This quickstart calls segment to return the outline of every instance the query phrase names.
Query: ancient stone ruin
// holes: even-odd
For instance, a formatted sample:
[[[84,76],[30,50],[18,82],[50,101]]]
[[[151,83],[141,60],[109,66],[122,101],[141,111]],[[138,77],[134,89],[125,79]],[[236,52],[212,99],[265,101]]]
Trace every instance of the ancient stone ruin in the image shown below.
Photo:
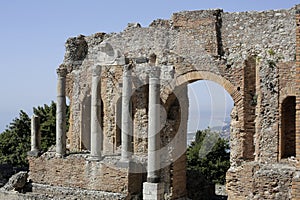
[[[230,13],[219,10],[188,11],[176,13],[168,20],[157,19],[145,28],[137,24],[130,24],[123,32],[110,34],[98,33],[88,36],[80,35],[67,40],[64,60],[57,70],[57,132],[56,149],[40,155],[37,150],[39,136],[34,134],[33,154],[29,157],[30,169],[29,176],[33,183],[33,192],[42,187],[66,188],[87,191],[105,191],[104,199],[140,198],[147,199],[177,199],[186,197],[186,148],[188,108],[187,84],[199,80],[211,80],[223,86],[231,96],[234,102],[232,114],[230,139],[231,151],[231,166],[227,173],[227,191],[229,199],[300,199],[300,193],[300,5],[287,10]],[[70,103],[70,113],[69,128],[66,133],[66,97]]]

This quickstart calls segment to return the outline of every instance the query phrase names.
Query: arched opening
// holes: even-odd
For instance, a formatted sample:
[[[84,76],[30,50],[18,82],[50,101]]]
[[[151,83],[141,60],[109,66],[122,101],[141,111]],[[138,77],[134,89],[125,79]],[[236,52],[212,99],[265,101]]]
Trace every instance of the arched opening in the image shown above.
[[[162,178],[167,187],[172,189],[171,193],[173,198],[179,198],[185,196],[187,192],[186,187],[191,186],[191,182],[186,182],[186,167],[187,159],[186,152],[189,139],[195,137],[193,136],[187,137],[187,131],[192,132],[192,126],[188,125],[189,108],[191,108],[191,113],[194,113],[194,116],[190,116],[189,124],[195,119],[200,118],[199,123],[195,122],[194,130],[201,129],[208,127],[215,127],[220,133],[225,121],[229,127],[231,109],[234,103],[234,124],[230,124],[230,128],[234,130],[234,140],[230,149],[230,163],[234,163],[243,158],[243,145],[248,141],[244,141],[240,133],[243,127],[243,105],[242,96],[239,89],[222,77],[209,72],[193,71],[178,77],[177,76],[176,83],[173,88],[166,88],[165,92],[169,94],[165,101],[164,106],[167,112],[167,119],[162,138],[164,147],[170,147],[171,151],[168,155],[171,161],[170,165],[166,167],[162,170]],[[200,117],[196,114],[191,102],[189,102],[188,89],[189,85],[197,84],[196,81],[203,82],[206,80],[211,80],[209,81],[222,90],[220,91],[209,91],[217,96],[211,96],[211,94],[208,102],[213,105],[204,106],[205,110],[207,107],[208,114],[206,114],[206,119],[204,119],[204,113],[200,113]],[[205,96],[209,96],[209,95],[203,94],[203,91],[196,90],[194,95],[198,95],[200,100],[195,100],[199,103],[205,101]],[[198,191],[202,189],[198,186],[194,188]],[[219,97],[221,93],[224,97]],[[221,102],[221,106],[216,102]],[[225,178],[226,170],[223,175]],[[223,107],[220,113],[220,107]],[[211,195],[214,191],[210,191]]]
[[[281,107],[281,133],[280,140],[281,148],[280,146],[281,153],[280,151],[281,158],[287,158],[292,156],[296,157],[296,136],[295,132],[296,114],[296,108],[295,110],[296,104],[296,97],[294,96],[287,96],[283,101]]]
[[[222,132],[223,127],[229,129],[230,121],[230,113],[233,107],[233,99],[223,87],[216,83],[212,81],[204,80],[201,80],[188,84],[189,110],[188,129],[188,133],[192,134],[187,138],[193,138],[193,133],[198,130],[203,130],[209,127],[215,131]],[[226,137],[228,138],[229,134]]]
[[[188,84],[189,112],[187,132],[187,142],[188,146],[187,151],[187,183],[188,181],[187,188],[188,198],[197,199],[203,196],[210,196],[210,198],[226,198],[225,187],[225,181],[226,173],[230,165],[230,152],[229,148],[230,134],[230,115],[233,108],[233,99],[222,86],[212,81],[200,80],[195,82]]]

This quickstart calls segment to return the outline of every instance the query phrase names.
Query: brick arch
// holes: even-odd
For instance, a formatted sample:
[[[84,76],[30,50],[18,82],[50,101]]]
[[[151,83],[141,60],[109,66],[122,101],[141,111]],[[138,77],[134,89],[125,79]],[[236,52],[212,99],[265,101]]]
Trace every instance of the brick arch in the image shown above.
[[[235,165],[247,160],[247,143],[253,144],[253,141],[249,141],[250,138],[244,130],[244,110],[242,94],[240,92],[237,87],[224,77],[207,71],[192,71],[187,73],[179,75],[166,87],[161,90],[161,98],[164,103],[164,106],[167,113],[167,119],[171,126],[166,126],[165,131],[161,135],[161,139],[167,136],[172,139],[166,141],[171,141],[172,145],[163,143],[164,146],[170,145],[175,147],[176,152],[186,152],[186,146],[182,143],[186,143],[187,134],[188,106],[189,102],[186,102],[186,94],[187,84],[200,80],[210,80],[222,86],[231,96],[234,102],[236,110],[234,118],[231,119],[235,121],[230,127],[236,131],[230,135],[233,139],[230,148],[231,148],[230,159],[232,165]],[[173,171],[173,180],[180,179],[180,177],[185,177],[186,167],[185,162],[186,154],[180,154],[182,155],[172,159],[176,160],[170,167],[170,171]],[[178,181],[170,182],[174,190],[184,192],[186,185],[184,181],[179,184]],[[180,92],[183,91],[183,94]]]
[[[282,89],[281,89],[280,93],[279,102],[279,132],[278,139],[279,137],[278,152],[279,152],[278,156],[278,160],[280,160],[285,157],[285,152],[284,154],[285,149],[284,140],[286,139],[286,135],[283,133],[286,132],[282,129],[285,129],[287,120],[288,122],[292,121],[290,119],[286,119],[286,117],[283,111],[286,109],[284,105],[286,105],[285,102],[288,98],[295,97],[296,99],[296,89],[291,87],[287,87]],[[295,124],[291,124],[288,126],[295,126]],[[296,148],[296,146],[292,146],[291,144],[292,147],[290,148]],[[294,138],[294,142],[296,142],[296,138]]]
[[[223,77],[214,73],[205,71],[192,71],[181,75],[179,75],[174,79],[172,83],[165,87],[161,93],[161,98],[165,105],[165,107],[168,111],[170,104],[175,97],[173,93],[174,92],[176,88],[185,84],[191,83],[195,81],[202,80],[207,80],[212,81],[219,84],[220,85],[229,93],[232,98],[234,102],[234,106],[236,107],[240,124],[240,128],[243,133],[244,131],[244,108],[242,98],[243,100],[242,95],[238,89],[238,87],[234,86],[230,81]]]
[[[236,109],[236,120],[237,122],[234,128],[239,130],[239,134],[236,136],[238,141],[238,142],[234,148],[239,149],[234,157],[235,160],[249,160],[249,154],[253,155],[254,151],[249,153],[249,145],[253,145],[254,141],[253,140],[253,136],[251,137],[245,131],[245,121],[244,117],[245,115],[244,104],[242,95],[237,86],[233,84],[225,78],[219,75],[210,72],[204,71],[193,71],[180,75],[179,75],[174,79],[172,83],[171,83],[161,91],[161,98],[164,103],[164,106],[168,113],[170,107],[172,103],[176,97],[176,90],[182,86],[186,85],[195,81],[202,80],[208,80],[217,83],[223,87],[230,95],[234,101],[234,105]]]
[[[282,89],[280,92],[279,102],[280,104],[289,96],[296,96],[296,89],[291,87],[287,87],[287,88]]]
[[[240,105],[242,98],[242,96],[237,87],[236,87],[229,81],[225,78],[219,75],[210,72],[204,71],[193,71],[177,76],[173,83],[174,84],[171,84],[163,90],[162,95],[162,99],[166,102],[169,95],[172,94],[173,90],[177,87],[181,85],[190,83],[199,80],[209,80],[219,84],[220,85],[229,93],[233,100],[235,105]]]

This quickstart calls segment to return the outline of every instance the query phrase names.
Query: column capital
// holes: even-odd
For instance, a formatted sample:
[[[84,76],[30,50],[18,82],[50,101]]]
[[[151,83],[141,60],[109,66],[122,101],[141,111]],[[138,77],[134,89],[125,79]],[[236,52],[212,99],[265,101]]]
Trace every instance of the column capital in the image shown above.
[[[39,121],[39,116],[35,114],[33,114],[31,118],[31,119],[38,118]]]
[[[67,73],[67,69],[64,65],[60,65],[60,67],[56,69],[56,70],[58,77],[66,77],[66,76],[68,72]]]
[[[149,60],[149,64],[150,66],[154,66],[156,62],[156,56],[157,58],[156,54],[152,53],[151,55],[150,53]]]
[[[133,64],[132,63],[128,63],[130,64],[123,65],[123,69],[124,71],[128,71],[132,69],[133,68]]]
[[[131,71],[133,67],[133,64],[131,63],[129,64],[123,65],[123,76],[131,76]]]
[[[98,65],[94,65],[92,68],[92,75],[95,76],[100,76],[102,70],[102,66]]]
[[[160,70],[161,72],[160,67],[150,67],[149,74],[149,78],[159,78],[160,76]]]

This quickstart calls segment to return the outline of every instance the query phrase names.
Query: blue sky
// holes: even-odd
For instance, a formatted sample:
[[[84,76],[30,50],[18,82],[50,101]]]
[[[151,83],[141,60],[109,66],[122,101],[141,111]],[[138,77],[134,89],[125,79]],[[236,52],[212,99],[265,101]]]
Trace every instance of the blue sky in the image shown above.
[[[219,127],[225,125],[225,120],[227,123],[233,106],[233,102],[232,98],[224,88],[218,84],[211,81],[200,80],[192,83],[188,85],[188,93],[190,108],[189,106],[189,111],[188,132],[193,132],[204,129],[208,127],[213,127],[217,126]]]
[[[77,0],[53,0],[45,1],[31,0],[25,1],[12,0],[8,1],[1,1],[0,6],[0,58],[1,62],[0,67],[1,71],[0,76],[0,92],[1,96],[0,111],[0,132],[16,117],[21,109],[30,114],[33,107],[49,103],[56,98],[56,75],[55,70],[63,60],[64,52],[64,44],[67,38],[81,34],[88,35],[98,32],[118,32],[122,30],[126,27],[128,22],[138,22],[143,26],[148,26],[154,19],[161,18],[168,19],[175,12],[185,10],[196,10],[216,8],[221,8],[228,12],[239,11],[262,10],[291,8],[300,1],[296,0],[204,0],[173,0],[166,1],[160,0],[144,1],[132,0],[120,1],[112,0],[108,1],[92,0],[81,1]],[[211,104],[211,99],[205,101]],[[207,105],[203,105],[198,102],[198,104],[207,107]]]

